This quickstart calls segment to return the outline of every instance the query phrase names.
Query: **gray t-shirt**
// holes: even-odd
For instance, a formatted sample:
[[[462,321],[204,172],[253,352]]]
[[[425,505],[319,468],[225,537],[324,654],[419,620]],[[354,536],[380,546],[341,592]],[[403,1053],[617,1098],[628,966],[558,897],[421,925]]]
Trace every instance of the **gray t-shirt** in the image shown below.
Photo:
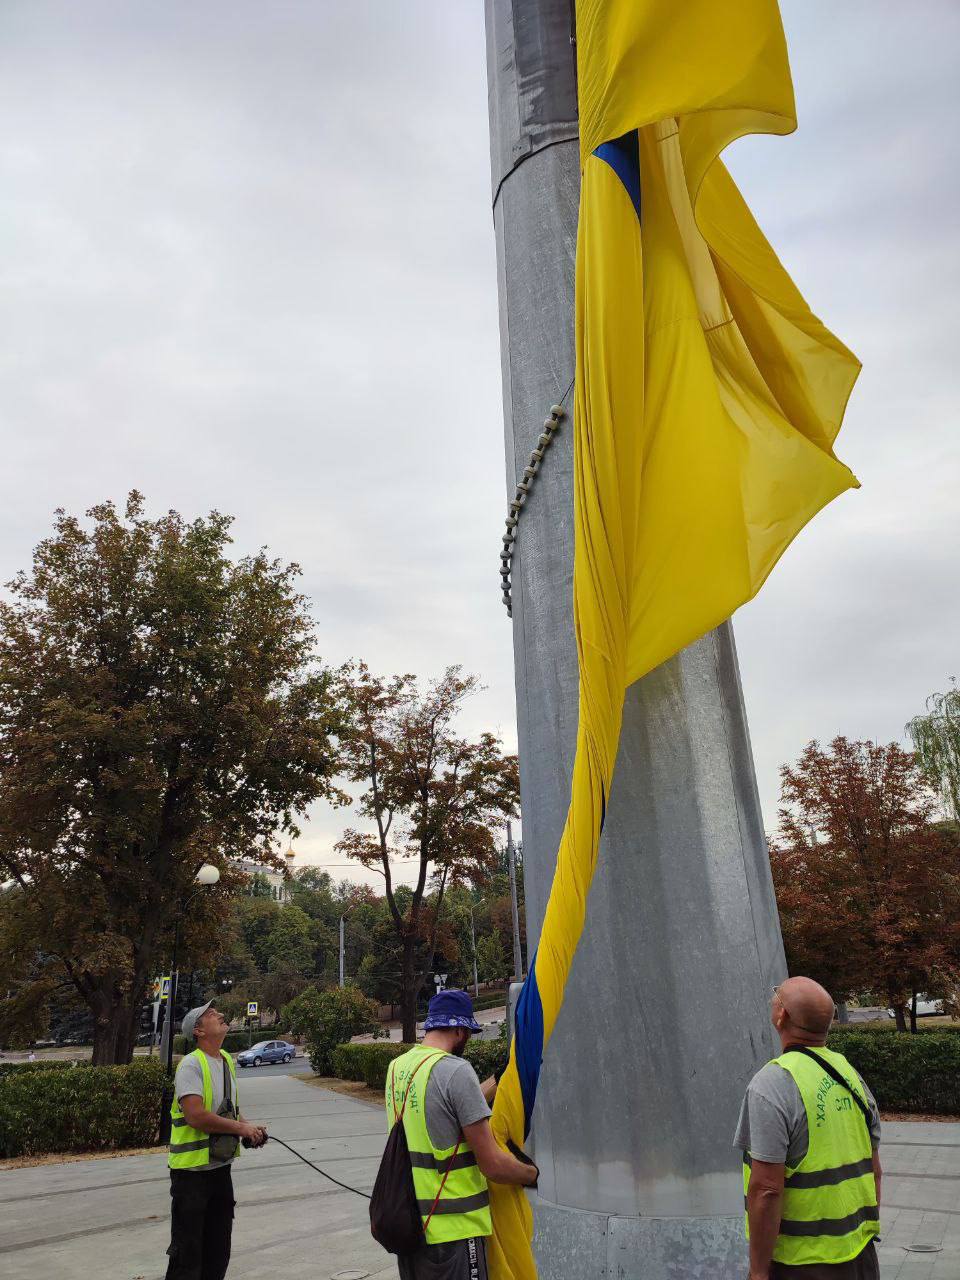
[[[197,1095],[203,1098],[203,1077],[202,1066],[196,1054],[192,1053],[183,1058],[176,1070],[174,1085],[177,1098],[181,1100],[188,1095]],[[224,1059],[217,1060],[206,1054],[210,1071],[212,1090],[212,1099],[210,1108],[214,1113],[218,1112],[224,1100],[224,1067],[226,1067],[228,1087],[232,1090],[233,1084],[228,1065]],[[203,1172],[209,1169],[222,1167],[229,1160],[205,1165],[192,1167],[191,1171]]]
[[[796,1168],[809,1151],[809,1133],[805,1107],[798,1086],[790,1073],[773,1061],[760,1069],[749,1083],[741,1109],[733,1145],[763,1162]],[[871,1132],[872,1145],[876,1149],[880,1143],[880,1119],[876,1101],[860,1075],[855,1073],[863,1088],[872,1113]]]
[[[425,1099],[425,1116],[431,1142],[439,1151],[454,1147],[460,1138],[464,1127],[490,1117],[491,1111],[483,1096],[475,1070],[469,1062],[453,1055],[446,1055],[437,1061],[430,1072]]]

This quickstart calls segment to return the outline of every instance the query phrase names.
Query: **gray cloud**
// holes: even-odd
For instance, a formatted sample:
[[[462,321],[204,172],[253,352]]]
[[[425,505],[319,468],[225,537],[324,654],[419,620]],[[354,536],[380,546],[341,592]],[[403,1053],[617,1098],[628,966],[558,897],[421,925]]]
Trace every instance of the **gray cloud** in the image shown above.
[[[240,550],[263,544],[302,564],[328,658],[363,655],[375,668],[433,673],[458,660],[488,683],[467,713],[470,729],[495,725],[515,744],[511,643],[492,572],[504,499],[494,245],[491,231],[482,4],[416,3],[142,3],[9,0],[0,13],[0,398],[6,461],[0,509],[0,570],[6,578],[25,563],[58,504],[74,510],[140,486],[156,508],[233,511]],[[729,161],[759,219],[812,303],[866,363],[837,449],[865,484],[824,513],[800,538],[737,628],[765,815],[773,823],[779,766],[815,734],[896,736],[927,693],[957,670],[956,360],[956,90],[960,12],[947,0],[904,11],[890,0],[789,0],[784,6],[802,126],[794,138],[738,143]],[[299,848],[324,861],[344,815],[316,813]]]

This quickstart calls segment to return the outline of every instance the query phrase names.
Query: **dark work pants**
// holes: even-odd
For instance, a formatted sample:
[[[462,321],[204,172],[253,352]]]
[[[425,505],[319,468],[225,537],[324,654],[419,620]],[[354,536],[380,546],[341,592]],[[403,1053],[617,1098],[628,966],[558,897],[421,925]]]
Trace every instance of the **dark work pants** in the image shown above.
[[[230,1165],[214,1169],[192,1170],[171,1170],[171,1244],[168,1250],[169,1262],[165,1280],[223,1280],[229,1264],[234,1210],[234,1198]]]
[[[476,1237],[442,1244],[425,1245],[415,1254],[402,1256],[397,1259],[400,1280],[488,1280],[485,1243],[485,1237]]]

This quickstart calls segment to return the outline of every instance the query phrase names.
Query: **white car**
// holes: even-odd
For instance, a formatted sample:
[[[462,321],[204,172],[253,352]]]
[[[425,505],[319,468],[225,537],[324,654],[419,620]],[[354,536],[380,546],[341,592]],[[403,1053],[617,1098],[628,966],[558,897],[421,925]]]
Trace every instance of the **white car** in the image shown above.
[[[916,1014],[918,1017],[923,1016],[929,1016],[942,1015],[944,1011],[942,1000],[932,1000],[927,998],[925,994],[918,994],[916,1005]],[[887,1010],[889,1018],[895,1017],[895,1011],[891,1008]],[[909,1013],[909,1001],[906,1007],[906,1012]]]

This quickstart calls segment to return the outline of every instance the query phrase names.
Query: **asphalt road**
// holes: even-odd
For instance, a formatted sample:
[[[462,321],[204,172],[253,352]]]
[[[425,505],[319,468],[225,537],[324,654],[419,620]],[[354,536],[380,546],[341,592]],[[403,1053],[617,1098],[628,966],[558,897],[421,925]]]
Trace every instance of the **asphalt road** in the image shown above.
[[[310,1071],[309,1059],[304,1056],[299,1056],[287,1064],[280,1063],[274,1064],[263,1064],[258,1068],[237,1066],[238,1080],[243,1081],[248,1081],[253,1079],[300,1074]]]

